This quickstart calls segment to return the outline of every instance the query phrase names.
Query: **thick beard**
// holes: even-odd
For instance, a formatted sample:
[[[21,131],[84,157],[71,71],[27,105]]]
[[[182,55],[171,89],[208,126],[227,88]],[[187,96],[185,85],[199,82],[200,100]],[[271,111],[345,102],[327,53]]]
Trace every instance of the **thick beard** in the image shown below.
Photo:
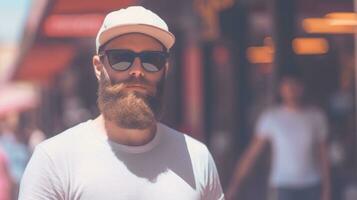
[[[131,83],[148,84],[146,80],[133,78],[119,83],[112,83],[105,75],[104,69],[102,69],[99,82],[98,95],[98,106],[100,111],[103,115],[105,120],[111,121],[120,127],[130,129],[144,129],[151,128],[156,122],[160,116],[161,112],[161,105],[163,89],[163,79],[158,83],[156,95],[149,94],[145,94],[135,91],[125,91],[124,89],[126,85]]]

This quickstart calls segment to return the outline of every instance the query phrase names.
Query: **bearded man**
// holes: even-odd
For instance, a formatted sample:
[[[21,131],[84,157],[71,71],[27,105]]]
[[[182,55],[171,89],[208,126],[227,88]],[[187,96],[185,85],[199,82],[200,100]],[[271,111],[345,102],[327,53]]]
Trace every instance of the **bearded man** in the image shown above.
[[[133,6],[109,13],[106,17],[96,39],[96,50],[97,54],[93,56],[93,64],[95,73],[99,83],[98,96],[98,105],[101,115],[95,119],[80,124],[38,145],[26,169],[20,188],[20,200],[152,200],[156,199],[175,200],[213,200],[224,199],[216,167],[211,155],[205,145],[190,137],[159,123],[163,94],[164,82],[168,69],[168,63],[169,51],[175,41],[174,35],[169,31],[166,23],[156,14],[151,11],[139,6]]]

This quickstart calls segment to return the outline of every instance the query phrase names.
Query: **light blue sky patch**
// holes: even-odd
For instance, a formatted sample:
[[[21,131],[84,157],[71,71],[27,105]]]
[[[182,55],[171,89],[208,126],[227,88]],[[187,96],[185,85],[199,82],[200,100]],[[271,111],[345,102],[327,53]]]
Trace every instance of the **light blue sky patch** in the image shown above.
[[[20,41],[23,34],[23,30],[26,20],[31,4],[31,0],[0,0],[0,43],[16,43]]]

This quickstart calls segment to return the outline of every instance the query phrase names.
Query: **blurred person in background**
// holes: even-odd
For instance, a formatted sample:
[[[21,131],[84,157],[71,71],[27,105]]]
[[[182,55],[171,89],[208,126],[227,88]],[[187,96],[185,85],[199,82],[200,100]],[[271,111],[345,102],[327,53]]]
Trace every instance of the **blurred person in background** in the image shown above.
[[[12,181],[9,169],[7,158],[4,151],[0,147],[0,200],[11,200],[12,198]]]
[[[37,145],[46,139],[46,135],[44,133],[39,127],[37,122],[38,118],[36,109],[39,109],[37,108],[33,109],[22,112],[20,118],[18,128],[19,132],[21,132],[23,136],[22,137],[23,143],[27,145],[28,150],[32,153]]]
[[[98,106],[101,114],[98,118],[84,122],[38,145],[28,165],[21,183],[19,200],[62,200],[66,199],[89,200],[145,199],[210,200],[224,199],[223,194],[215,164],[210,153],[204,144],[159,122],[162,109],[164,81],[168,72],[168,63],[169,51],[174,43],[175,38],[161,18],[151,11],[139,6],[135,6],[108,13],[97,35],[96,44],[96,50],[97,54],[93,56],[93,64],[95,73],[99,83],[98,96]]]
[[[60,77],[59,87],[61,92],[62,110],[62,119],[63,125],[66,129],[71,127],[81,122],[88,120],[91,116],[89,110],[86,109],[83,102],[79,96],[76,85],[78,85],[78,74],[73,71],[69,70]]]
[[[248,148],[243,154],[242,158],[237,162],[233,177],[226,193],[226,198],[230,200],[236,199],[240,187],[243,180],[248,174],[252,168],[256,160],[269,143],[272,148],[272,163],[269,183],[269,187],[272,191],[275,199],[282,200],[330,200],[330,175],[326,141],[328,130],[327,120],[324,114],[318,109],[314,107],[306,105],[303,101],[304,86],[302,82],[298,77],[289,75],[282,78],[280,85],[279,91],[282,103],[278,106],[266,110],[259,118],[256,128],[256,134]]]
[[[4,151],[5,154],[8,160],[9,171],[10,171],[12,181],[14,185],[13,188],[13,195],[16,197],[18,193],[19,184],[26,167],[28,161],[30,157],[30,151],[27,145],[28,139],[26,132],[22,128],[22,123],[20,123],[20,113],[16,112],[12,112],[5,115],[1,121],[1,128],[0,145]]]

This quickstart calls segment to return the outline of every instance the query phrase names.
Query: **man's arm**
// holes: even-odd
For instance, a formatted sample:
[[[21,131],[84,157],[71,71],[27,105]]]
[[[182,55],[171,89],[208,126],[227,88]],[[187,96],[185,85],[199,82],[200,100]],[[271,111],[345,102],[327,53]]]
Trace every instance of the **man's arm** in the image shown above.
[[[49,156],[42,148],[38,146],[34,152],[27,166],[21,181],[20,188],[19,196],[18,200],[63,200],[64,198],[63,192],[61,189],[62,187],[59,175],[56,171],[56,167],[53,162]]]
[[[322,196],[321,200],[330,200],[331,198],[331,192],[330,173],[330,166],[328,157],[328,153],[327,142],[323,141],[321,142],[320,142],[318,151],[319,155],[319,159],[321,172],[322,184]]]
[[[207,162],[206,167],[206,176],[205,174],[206,180],[206,188],[205,188],[203,200],[223,200],[225,199],[223,191],[221,185],[220,180],[216,166],[213,158],[208,149],[206,148],[207,155],[205,156],[207,157],[206,162]]]
[[[11,174],[8,166],[9,166],[8,160],[7,159],[5,155],[1,150],[0,152],[0,172],[3,176],[4,180],[2,180],[6,182],[7,187],[1,188],[4,191],[1,191],[0,193],[2,192],[2,197],[7,200],[13,199],[12,194],[13,193],[12,190],[14,190],[15,186],[15,184],[11,176]]]
[[[247,175],[258,157],[268,142],[268,139],[263,137],[255,136],[252,141],[248,148],[244,153],[241,159],[237,161],[233,176],[230,183],[227,191],[226,192],[226,196],[227,200],[229,200],[234,199],[242,181],[246,175]]]

